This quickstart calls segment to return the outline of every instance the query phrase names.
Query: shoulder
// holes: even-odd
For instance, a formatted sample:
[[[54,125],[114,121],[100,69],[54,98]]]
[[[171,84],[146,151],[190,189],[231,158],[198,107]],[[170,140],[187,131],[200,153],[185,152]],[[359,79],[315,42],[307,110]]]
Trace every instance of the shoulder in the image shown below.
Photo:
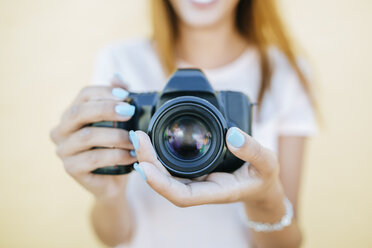
[[[272,68],[272,72],[270,92],[272,93],[274,98],[277,102],[281,102],[283,100],[283,96],[287,96],[299,93],[300,92],[305,96],[309,93],[304,89],[306,88],[294,66],[289,60],[285,53],[278,48],[273,46],[268,49],[268,54]],[[310,67],[308,63],[305,58],[300,56],[296,56],[295,60],[295,64],[307,80],[307,83],[311,81],[310,71]]]
[[[272,109],[275,109],[277,116],[282,115],[297,106],[305,106],[304,109],[312,105],[306,104],[299,104],[302,102],[309,102],[309,93],[303,82],[301,80],[297,72],[283,51],[276,47],[273,46],[268,49],[268,54],[272,68],[272,73],[271,82],[267,98],[265,98],[266,104],[271,105]],[[310,82],[310,75],[309,63],[302,57],[297,56],[295,62],[301,71]]]
[[[131,38],[133,39],[121,40],[112,42],[104,46],[99,52],[95,62],[95,67],[93,75],[93,84],[106,84],[112,79],[113,75],[119,74],[130,85],[132,90],[141,90],[144,88],[149,88],[149,83],[153,79],[162,78],[162,68],[156,53],[152,40],[145,38]]]
[[[262,121],[271,121],[276,124],[274,128],[278,136],[283,135],[310,136],[316,133],[316,120],[312,103],[309,97],[309,93],[297,73],[293,66],[288,59],[284,52],[276,47],[271,47],[268,51],[270,62],[272,66],[272,73],[271,84],[266,96],[265,96],[260,114]],[[296,64],[304,75],[309,79],[309,66],[304,58],[300,57],[296,57]]]
[[[275,46],[270,46],[268,49],[268,54],[270,62],[273,68],[273,71],[274,75],[284,76],[297,76],[297,74],[293,66],[290,62],[288,58],[282,50]],[[296,64],[299,68],[302,73],[304,73],[305,77],[309,78],[311,73],[310,72],[310,66],[307,60],[303,56],[297,55],[296,58]]]

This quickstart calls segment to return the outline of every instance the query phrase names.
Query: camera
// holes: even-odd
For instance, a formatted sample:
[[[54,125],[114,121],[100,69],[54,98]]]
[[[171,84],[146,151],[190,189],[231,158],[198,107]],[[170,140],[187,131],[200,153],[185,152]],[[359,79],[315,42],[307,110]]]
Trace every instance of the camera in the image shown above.
[[[136,107],[135,115],[127,122],[103,122],[91,124],[98,127],[111,127],[129,130],[141,130],[148,133],[159,160],[172,175],[187,178],[193,178],[214,172],[231,172],[242,166],[244,162],[233,155],[227,148],[225,141],[226,131],[231,127],[237,127],[251,135],[252,103],[248,97],[241,92],[229,91],[214,91],[204,74],[198,69],[178,69],[170,78],[162,92],[138,93],[130,93],[126,101]],[[112,175],[129,173],[133,169],[133,165],[116,165],[97,169],[92,173],[99,174],[108,174]]]

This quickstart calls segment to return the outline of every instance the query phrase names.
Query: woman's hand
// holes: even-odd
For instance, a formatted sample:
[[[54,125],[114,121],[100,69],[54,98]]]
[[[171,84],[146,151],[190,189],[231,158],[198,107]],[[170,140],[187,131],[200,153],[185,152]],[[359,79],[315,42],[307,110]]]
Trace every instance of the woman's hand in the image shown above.
[[[123,197],[126,183],[126,175],[118,176],[100,175],[92,174],[91,171],[101,167],[116,165],[124,165],[131,164],[137,160],[135,157],[131,156],[130,151],[133,147],[128,138],[128,133],[126,130],[114,128],[92,127],[86,125],[91,123],[103,121],[119,121],[124,122],[129,120],[134,113],[134,107],[122,101],[128,96],[128,92],[124,89],[125,85],[120,85],[117,79],[111,84],[120,87],[87,87],[83,89],[72,104],[63,115],[60,122],[57,127],[52,130],[51,134],[51,138],[57,146],[57,153],[63,162],[65,170],[84,187],[98,198],[112,198],[118,196]],[[103,147],[98,149],[91,149],[95,147]]]
[[[275,154],[262,146],[255,140],[251,137],[237,128],[230,128],[227,134],[226,142],[230,151],[236,156],[247,162],[240,168],[232,173],[213,172],[201,180],[197,180],[181,179],[171,176],[158,160],[149,138],[146,134],[140,131],[130,132],[130,138],[136,150],[137,156],[139,163],[135,168],[153,189],[170,201],[178,206],[184,207],[205,204],[220,203],[228,203],[242,201],[252,206],[269,207],[278,203],[280,204],[284,198],[284,194],[279,179],[279,166],[277,158]]]

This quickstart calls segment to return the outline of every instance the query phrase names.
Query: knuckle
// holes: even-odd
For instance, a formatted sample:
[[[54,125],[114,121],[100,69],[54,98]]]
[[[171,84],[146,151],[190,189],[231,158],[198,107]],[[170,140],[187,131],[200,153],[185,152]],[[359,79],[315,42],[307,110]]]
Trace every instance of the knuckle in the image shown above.
[[[112,132],[106,134],[108,135],[106,136],[108,141],[109,141],[111,146],[114,147],[120,147],[121,142],[122,138],[122,136],[120,130],[116,131],[118,130],[112,130]]]
[[[181,208],[185,208],[189,206],[189,205],[184,199],[180,198],[175,198],[177,199],[173,199],[172,203],[176,206]]]
[[[74,172],[72,168],[74,167],[70,166],[66,166],[65,164],[64,168],[66,173],[70,175],[74,175]]]
[[[272,166],[271,167],[272,171],[274,172],[279,169],[279,161],[276,154],[274,154],[276,153],[270,150],[265,151],[267,152],[267,156],[268,160]]]
[[[230,191],[226,191],[224,195],[224,197],[227,201],[228,202],[235,202],[240,200],[238,199],[242,199],[242,197],[243,193],[241,188],[236,188]]]
[[[253,148],[252,157],[252,163],[253,163],[258,160],[263,156],[264,150],[263,146],[259,145],[254,149]]]
[[[67,112],[67,118],[72,119],[74,119],[79,116],[80,110],[80,105],[75,105],[71,107]]]
[[[269,160],[270,160],[272,164],[278,166],[279,164],[278,158],[275,152],[274,152],[270,150],[267,151],[268,155],[267,155]]]
[[[268,168],[267,168],[265,172],[265,176],[268,178],[272,178],[275,174],[274,172],[275,172],[273,168],[274,167],[270,167]]]
[[[99,153],[101,152],[96,151],[90,151],[88,154],[87,159],[89,164],[93,165],[97,165],[102,159],[102,157],[103,154]]]
[[[85,87],[81,89],[78,95],[78,97],[82,99],[83,100],[85,100],[89,94],[89,93],[91,89],[91,87],[87,86],[89,87]]]
[[[269,160],[270,162],[268,164],[267,168],[265,169],[265,173],[268,178],[274,178],[278,176],[279,174],[279,163],[275,160]]]
[[[55,128],[51,130],[49,135],[50,135],[51,140],[56,144],[58,139],[58,133],[57,128]]]
[[[85,143],[91,140],[93,136],[92,134],[92,130],[90,128],[86,127],[79,130],[78,134],[78,138],[81,143]]]
[[[181,208],[185,208],[190,206],[192,205],[191,202],[191,197],[190,197],[187,195],[177,195],[173,197],[173,204]]]
[[[58,157],[63,158],[63,149],[62,145],[58,145],[60,146],[57,146],[56,151],[55,151]]]
[[[266,154],[267,158],[271,160],[271,161],[275,161],[277,160],[277,156],[275,152],[269,149],[266,149]]]
[[[99,107],[98,110],[98,117],[102,120],[104,120],[107,115],[113,113],[114,105],[113,103],[109,101],[104,101],[106,102],[101,102]]]
[[[129,135],[127,135],[125,130],[122,130],[118,129],[118,132],[114,132],[113,135],[114,135],[113,140],[114,138],[114,143],[116,146],[120,146],[125,144],[128,139],[129,142],[128,136]]]
[[[273,163],[273,166],[271,168],[271,172],[268,174],[271,175],[272,177],[276,177],[279,176],[279,172],[280,168],[279,163]]]
[[[128,157],[125,151],[120,149],[115,149],[114,161],[116,164],[120,164],[124,162],[125,162],[126,158]]]
[[[75,174],[74,165],[72,164],[70,159],[69,158],[65,158],[64,160],[63,158],[64,169],[66,173],[70,175],[74,175]]]

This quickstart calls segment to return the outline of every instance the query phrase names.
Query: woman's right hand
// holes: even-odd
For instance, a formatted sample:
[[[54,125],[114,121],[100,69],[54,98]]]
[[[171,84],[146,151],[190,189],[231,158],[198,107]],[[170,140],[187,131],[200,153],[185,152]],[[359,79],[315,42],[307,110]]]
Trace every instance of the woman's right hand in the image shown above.
[[[87,124],[103,121],[117,121],[124,122],[129,120],[133,115],[135,111],[134,106],[128,104],[122,101],[129,95],[123,84],[120,88],[97,86],[87,87],[82,90],[72,104],[62,116],[60,123],[51,132],[51,137],[53,141],[57,146],[56,152],[63,162],[65,170],[77,181],[84,187],[98,198],[103,199],[109,199],[119,197],[124,195],[127,178],[127,175],[99,175],[91,173],[95,169],[108,166],[117,165],[125,165],[134,163],[137,159],[129,154],[133,147],[128,138],[128,131],[116,128],[92,127]],[[95,147],[103,147],[105,148],[91,149]]]

